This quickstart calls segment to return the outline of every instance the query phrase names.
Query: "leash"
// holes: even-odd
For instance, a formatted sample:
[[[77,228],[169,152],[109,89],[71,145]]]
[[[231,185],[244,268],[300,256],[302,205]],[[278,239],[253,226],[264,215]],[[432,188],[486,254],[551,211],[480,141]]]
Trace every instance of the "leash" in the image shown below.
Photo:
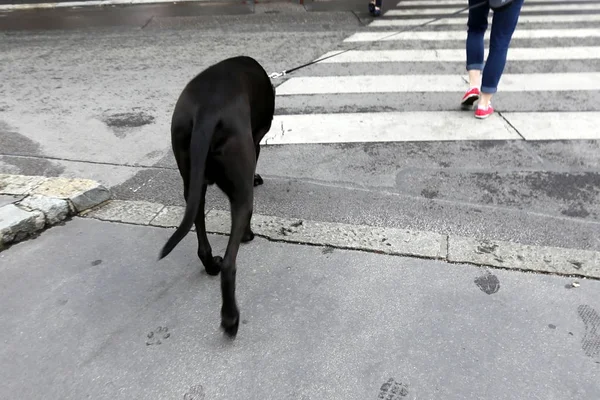
[[[488,3],[488,0],[485,0],[472,6],[469,6],[459,10],[428,21],[419,25],[411,26],[405,29],[372,41],[371,44],[397,35],[406,32],[423,27],[431,23],[462,13],[462,12],[474,9]],[[289,70],[284,70],[279,72],[270,73],[269,78],[274,79],[280,78],[293,72],[317,63],[325,60],[359,48],[362,45],[356,45],[356,46],[339,52],[307,63],[293,68]]]

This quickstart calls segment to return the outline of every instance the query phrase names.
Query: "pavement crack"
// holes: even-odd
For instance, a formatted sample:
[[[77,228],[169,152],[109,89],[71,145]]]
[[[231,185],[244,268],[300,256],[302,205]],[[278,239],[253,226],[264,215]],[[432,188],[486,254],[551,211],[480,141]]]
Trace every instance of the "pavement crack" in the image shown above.
[[[521,140],[527,141],[527,140],[513,124],[504,116],[502,112],[498,112],[498,114],[514,131],[523,139]]]
[[[364,27],[365,25],[364,23],[359,16],[355,11],[351,11],[352,14],[354,15],[358,22],[360,26]]]
[[[67,158],[48,156],[26,155],[11,154],[5,153],[0,153],[0,157],[10,157],[28,159],[49,160],[56,161],[73,162],[85,164],[100,165],[134,168],[160,169],[163,170],[177,170],[177,167],[167,167],[154,165],[138,164],[129,164],[125,163],[123,164],[111,162],[96,161]]]
[[[153,20],[154,19],[154,15],[152,16],[148,19],[148,20],[141,28],[142,30],[146,28]]]

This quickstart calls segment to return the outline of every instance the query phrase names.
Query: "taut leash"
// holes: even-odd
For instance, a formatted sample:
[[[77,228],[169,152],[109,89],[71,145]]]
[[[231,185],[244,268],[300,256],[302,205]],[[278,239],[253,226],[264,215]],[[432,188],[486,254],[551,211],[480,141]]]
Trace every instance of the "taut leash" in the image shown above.
[[[472,6],[469,6],[457,11],[436,18],[421,24],[408,27],[408,28],[380,38],[371,42],[371,44],[380,41],[384,40],[402,33],[423,27],[429,24],[461,13],[481,6],[488,3],[488,0],[485,0]],[[280,78],[293,72],[317,63],[325,60],[359,48],[362,45],[357,45],[353,47],[328,56],[304,64],[290,69],[272,73],[268,76],[272,79]]]

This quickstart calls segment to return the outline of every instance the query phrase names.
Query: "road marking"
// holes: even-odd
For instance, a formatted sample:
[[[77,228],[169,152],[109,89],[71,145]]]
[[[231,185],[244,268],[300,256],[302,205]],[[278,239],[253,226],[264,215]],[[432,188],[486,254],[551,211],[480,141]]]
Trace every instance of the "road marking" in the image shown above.
[[[585,140],[600,139],[600,112],[551,112],[529,113],[508,112],[502,114],[519,132],[526,140]]]
[[[499,115],[493,115],[483,124],[473,117],[473,112],[450,112],[388,112],[282,115],[275,116],[272,127],[261,143],[268,145],[295,144],[377,142],[437,141],[490,140],[518,140],[522,138]]]
[[[397,3],[397,7],[412,6],[432,6],[434,7],[442,5],[454,5],[458,7],[466,7],[465,0],[437,0],[433,1],[417,0],[407,0],[405,1],[401,1]],[[524,7],[530,4],[560,3],[559,4],[565,3],[566,0],[526,0]],[[578,3],[597,3],[599,0],[577,0]]]
[[[600,10],[600,3],[588,4],[567,4],[545,5],[530,5],[526,1],[522,8],[523,12],[554,11],[568,11],[572,10],[581,11],[585,11]],[[462,7],[452,8],[437,8],[417,9],[413,8],[409,9],[392,9],[384,13],[386,17],[394,16],[419,15],[439,15],[448,14],[460,11],[466,7],[466,3]],[[469,12],[464,10],[465,16]]]
[[[549,23],[582,22],[596,22],[600,21],[600,14],[556,15],[521,15],[519,18],[519,25],[530,23]],[[420,25],[432,20],[432,18],[406,19],[384,19],[378,19],[371,22],[368,26],[373,27],[411,26]],[[430,23],[429,25],[466,25],[467,21],[467,15],[462,15],[457,17],[447,18]],[[492,24],[492,15],[488,19],[489,23]]]
[[[466,88],[466,76],[457,74],[455,75],[383,75],[298,77],[292,78],[277,87],[277,95],[328,94],[357,93],[388,93],[411,92],[463,92]],[[505,74],[497,87],[500,92],[540,91],[581,91],[600,90],[600,72],[591,72],[587,73],[550,73],[528,74]]]
[[[409,40],[432,41],[464,41],[467,37],[467,31],[410,31],[400,32],[389,31],[385,32],[358,32],[345,39],[344,42],[394,41]],[[600,29],[551,29],[529,30],[517,30],[513,34],[512,39],[530,39],[553,38],[575,38],[600,37]],[[485,39],[489,39],[490,35],[490,30],[486,30]]]
[[[323,60],[322,63],[346,63],[353,62],[357,63],[380,62],[435,62],[439,61],[450,62],[465,62],[466,54],[464,49],[439,49],[435,50],[431,49],[422,50],[352,50],[334,57]],[[530,60],[528,61],[541,60],[567,60],[600,59],[600,47],[588,46],[590,47],[563,47],[541,48],[510,48],[508,53],[511,61]],[[340,51],[333,51],[325,54],[321,58],[330,56]],[[487,57],[488,50],[486,48],[485,53],[485,57]]]
[[[276,115],[271,128],[260,144],[267,145],[314,144],[349,143],[446,141],[489,140],[529,140],[536,141],[549,140],[600,140],[600,112],[509,112],[493,115],[483,124],[473,117],[472,111],[446,111],[444,112],[391,112]]]

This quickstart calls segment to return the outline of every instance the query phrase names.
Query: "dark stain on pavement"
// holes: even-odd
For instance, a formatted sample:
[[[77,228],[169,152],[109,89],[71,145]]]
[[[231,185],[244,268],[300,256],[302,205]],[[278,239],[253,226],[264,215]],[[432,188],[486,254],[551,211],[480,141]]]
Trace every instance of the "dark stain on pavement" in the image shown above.
[[[116,137],[122,138],[126,137],[130,129],[145,126],[153,123],[155,119],[154,116],[148,114],[140,111],[141,112],[134,112],[118,113],[105,116],[103,120],[108,127],[112,128]]]
[[[591,213],[585,208],[583,204],[595,204],[600,193],[600,173],[591,172],[575,173],[539,171],[523,171],[505,174],[496,172],[481,172],[470,174],[473,178],[476,186],[483,191],[481,199],[484,203],[514,206],[521,206],[541,201],[546,198],[565,203],[562,212],[565,216],[586,217]],[[467,183],[470,177],[465,177]]]
[[[583,263],[579,261],[569,260],[568,262],[573,265],[574,268],[578,270],[579,270],[583,267]]]
[[[551,329],[556,329],[556,325],[552,324],[548,324],[548,327]]]
[[[110,115],[105,117],[104,121],[107,126],[115,128],[132,128],[139,127],[153,123],[155,119],[154,117],[150,115],[143,112],[130,112],[126,113],[118,113]]]
[[[376,157],[380,155],[380,153],[379,149],[381,148],[381,144],[379,143],[364,143],[363,146],[363,151],[368,155],[372,157]]]
[[[42,150],[40,144],[19,133],[16,128],[10,125],[4,121],[0,121],[0,142],[2,145],[0,149],[1,153],[6,155],[2,161],[17,168],[17,173],[25,175],[36,175],[52,177],[60,176],[64,172],[65,168],[58,164],[47,159],[37,157],[33,158],[26,156],[42,156]]]
[[[102,260],[98,259],[99,260],[92,261],[91,264],[93,266],[97,266],[101,264],[102,262]]]
[[[583,322],[585,327],[585,332],[581,342],[583,351],[587,356],[592,357],[600,355],[600,316],[596,310],[588,305],[580,305],[577,310],[579,315]]]
[[[577,203],[570,204],[568,208],[563,210],[561,210],[561,214],[571,217],[578,218],[584,218],[589,217],[590,213],[584,206],[581,202],[577,202]]]
[[[378,399],[387,400],[399,400],[405,397],[409,394],[409,389],[407,384],[397,381],[393,378],[389,378],[386,382],[382,384],[379,392]]]
[[[421,191],[421,195],[426,198],[429,199],[434,199],[438,197],[439,196],[439,192],[438,191],[434,189],[425,188]]]
[[[14,166],[17,170],[16,174],[41,176],[52,177],[58,177],[65,171],[65,167],[55,162],[43,158],[35,157],[36,158],[20,156],[4,156],[1,160],[5,163]]]
[[[483,275],[476,278],[474,282],[480,290],[489,295],[493,294],[498,292],[500,288],[500,283],[499,279],[488,271]]]
[[[4,121],[0,121],[0,142],[2,146],[0,150],[3,154],[18,155],[40,155],[41,151],[40,146],[38,143],[19,133],[17,129]]]
[[[154,330],[147,334],[147,339],[146,344],[147,346],[154,345],[158,345],[162,344],[162,341],[167,339],[170,337],[170,333],[168,331],[168,327],[164,327],[160,326],[158,328]]]
[[[579,200],[587,203],[595,201],[600,189],[600,174],[591,172],[579,173],[537,172],[525,175],[525,183],[534,191],[546,194],[550,198],[567,201],[575,201]]]
[[[487,149],[494,148],[494,147],[506,145],[506,141],[492,140],[482,140],[476,142],[476,146],[481,149]]]
[[[184,394],[183,399],[186,400],[203,400],[205,397],[205,391],[202,385],[197,385],[190,387],[188,391]]]
[[[498,246],[498,245],[494,243],[490,243],[484,242],[482,243],[481,243],[477,246],[477,250],[479,253],[492,254],[497,250]]]

